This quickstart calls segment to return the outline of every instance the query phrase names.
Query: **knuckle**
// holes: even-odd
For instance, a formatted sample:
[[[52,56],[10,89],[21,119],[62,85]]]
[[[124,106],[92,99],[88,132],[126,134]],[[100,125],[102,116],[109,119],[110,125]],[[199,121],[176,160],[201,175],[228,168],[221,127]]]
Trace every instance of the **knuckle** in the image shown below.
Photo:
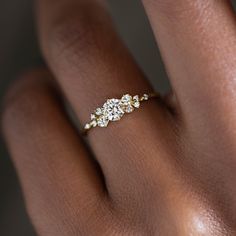
[[[49,47],[53,55],[58,57],[63,55],[67,59],[76,56],[82,56],[89,53],[89,48],[96,46],[100,40],[101,30],[102,32],[104,23],[108,21],[103,10],[101,11],[95,7],[92,7],[87,4],[83,4],[79,10],[79,15],[78,12],[78,8],[73,9],[65,12],[65,16],[60,17],[55,23],[53,29],[49,34],[48,41]],[[92,9],[86,9],[90,7]]]
[[[4,131],[6,128],[15,129],[17,123],[17,127],[21,127],[25,124],[29,125],[31,120],[33,119],[32,115],[34,114],[36,110],[39,110],[42,102],[41,100],[42,94],[45,94],[44,89],[46,83],[42,83],[40,76],[42,75],[42,71],[30,71],[14,82],[9,88],[6,94],[3,106],[2,117],[2,124]]]
[[[69,52],[69,56],[76,53],[81,52],[81,50],[86,50],[88,44],[92,44],[93,40],[94,40],[91,31],[86,27],[86,23],[87,24],[85,19],[79,19],[82,17],[74,16],[67,19],[62,23],[58,23],[55,27],[50,36],[49,40],[50,46],[52,50],[53,55],[59,56],[61,55],[66,56]]]

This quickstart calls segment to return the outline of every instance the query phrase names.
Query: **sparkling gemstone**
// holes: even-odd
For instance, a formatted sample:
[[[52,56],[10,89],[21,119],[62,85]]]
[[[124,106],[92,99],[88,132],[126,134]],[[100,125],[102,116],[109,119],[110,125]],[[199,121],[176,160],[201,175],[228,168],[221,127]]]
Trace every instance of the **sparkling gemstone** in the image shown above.
[[[140,106],[139,96],[137,95],[136,94],[133,98],[133,105],[135,108],[139,108]]]
[[[124,111],[121,106],[121,101],[118,99],[109,99],[103,106],[105,116],[111,121],[115,121],[120,120],[123,115],[124,115]]]
[[[95,112],[95,114],[99,116],[103,114],[103,109],[101,108],[97,108]]]
[[[131,105],[127,105],[124,109],[126,113],[130,113],[134,111],[134,107]]]
[[[144,94],[143,97],[144,100],[148,100],[149,98],[148,94]]]
[[[96,118],[95,114],[91,114],[91,120],[97,119]]]
[[[140,106],[140,102],[139,101],[135,102],[137,101],[133,102],[133,106],[136,108],[139,108]]]
[[[108,118],[104,116],[100,116],[97,121],[97,125],[100,127],[107,127],[109,122]]]
[[[128,94],[124,95],[123,96],[121,99],[121,105],[123,109],[126,113],[131,113],[134,109],[134,107],[132,105],[132,96]]]
[[[133,97],[133,101],[139,101],[139,97],[140,96],[136,95]]]
[[[132,98],[132,96],[128,94],[124,95],[123,96],[121,99],[121,101],[124,105],[128,105],[131,104]]]
[[[92,120],[92,122],[90,124],[91,126],[96,127],[97,125],[97,121],[96,120]]]
[[[86,124],[84,128],[86,129],[90,129],[90,124]]]

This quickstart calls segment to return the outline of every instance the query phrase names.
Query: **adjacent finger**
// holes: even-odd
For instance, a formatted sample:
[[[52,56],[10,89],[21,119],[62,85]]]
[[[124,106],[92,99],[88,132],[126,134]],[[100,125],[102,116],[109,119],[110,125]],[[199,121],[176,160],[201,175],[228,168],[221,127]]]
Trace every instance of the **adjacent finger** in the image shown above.
[[[145,93],[151,91],[151,87],[124,46],[115,32],[110,18],[101,1],[91,0],[62,0],[56,1],[43,0],[38,2],[38,15],[39,29],[42,47],[45,57],[82,124],[90,119],[90,114],[96,107],[100,106],[109,98],[120,98],[123,94],[128,93],[132,95]],[[131,174],[132,170],[146,158],[151,158],[150,153],[144,153],[144,147],[149,145],[151,139],[143,139],[152,133],[153,137],[157,143],[157,153],[160,152],[159,143],[166,125],[166,120],[162,113],[162,107],[150,101],[142,106],[139,111],[126,116],[120,121],[115,123],[111,123],[108,128],[97,128],[89,132],[90,143],[106,177],[107,184],[115,186],[119,185],[122,186],[128,177],[134,179]],[[161,131],[157,129],[162,126]],[[152,132],[156,130],[159,132]]]
[[[96,168],[82,142],[67,119],[57,98],[55,91],[48,82],[49,73],[41,70],[36,72],[31,72],[15,85],[9,94],[3,116],[3,127],[8,146],[15,165],[20,178],[29,211],[35,225],[42,235],[60,235],[61,228],[68,230],[68,235],[74,235],[73,229],[73,225],[82,230],[89,225],[88,217],[95,219],[98,215],[97,210],[102,211],[101,203],[104,196],[103,185]],[[74,222],[75,218],[79,222]]]
[[[198,0],[196,1],[182,0],[177,1],[171,0],[164,1],[160,0],[142,0],[147,11],[154,32],[157,40],[177,99],[180,103],[182,112],[187,120],[196,127],[196,120],[201,127],[204,120],[210,123],[217,118],[219,120],[223,113],[227,113],[235,111],[235,77],[236,69],[235,65],[236,61],[236,26],[235,15],[229,1],[225,0],[213,1],[215,0]]]

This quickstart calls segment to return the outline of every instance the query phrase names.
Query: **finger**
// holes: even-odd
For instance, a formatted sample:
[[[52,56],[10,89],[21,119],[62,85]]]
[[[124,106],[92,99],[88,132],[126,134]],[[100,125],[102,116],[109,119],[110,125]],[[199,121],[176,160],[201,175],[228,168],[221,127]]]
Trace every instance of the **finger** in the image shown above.
[[[202,118],[208,119],[209,123],[217,117],[222,117],[221,114],[230,111],[235,110],[235,75],[236,69],[235,65],[236,59],[236,27],[235,16],[229,1],[225,0],[214,1],[212,0],[200,0],[194,1],[184,0],[174,1],[170,0],[166,1],[156,0],[143,0],[143,2],[148,14],[166,66],[177,99],[180,103],[184,115],[188,121],[197,121],[202,125]]]
[[[32,72],[27,75],[12,88],[8,96],[3,116],[3,127],[8,146],[15,165],[20,178],[29,211],[34,223],[41,235],[61,235],[60,229],[68,230],[68,235],[74,235],[74,231],[73,225],[82,230],[89,225],[90,220],[97,217],[97,210],[104,196],[102,183],[94,165],[82,142],[79,138],[66,118],[56,96],[54,90],[48,82],[49,75],[47,71]],[[72,222],[76,218],[79,222]]]
[[[121,96],[124,92],[137,93],[142,93],[145,91],[150,91],[151,87],[138,68],[113,29],[110,18],[104,8],[103,4],[97,3],[102,1],[92,0],[85,1],[83,0],[60,0],[56,3],[48,0],[38,1],[38,16],[40,36],[42,48],[47,61],[51,67],[53,71],[82,121],[87,121],[91,111],[99,104],[103,103],[106,99],[112,96]]]
[[[91,112],[97,107],[102,105],[107,99],[112,97],[119,98],[126,93],[133,95],[151,91],[151,87],[118,37],[113,28],[111,20],[100,1],[90,0],[62,0],[55,2],[44,0],[38,2],[38,16],[40,35],[42,48],[47,61],[57,78],[61,86],[77,114],[82,124],[88,121]],[[148,140],[143,141],[144,137],[149,135],[153,129],[166,126],[161,107],[150,101],[142,107],[140,111],[125,117],[121,121],[110,124],[108,128],[97,128],[89,132],[90,143],[102,167],[108,185],[123,185],[126,178],[126,181],[135,165],[130,163],[143,162],[143,147]],[[159,131],[153,138],[157,139],[163,134]],[[122,173],[127,172],[127,176]],[[147,152],[146,157],[150,156]],[[124,181],[120,180],[124,177]]]

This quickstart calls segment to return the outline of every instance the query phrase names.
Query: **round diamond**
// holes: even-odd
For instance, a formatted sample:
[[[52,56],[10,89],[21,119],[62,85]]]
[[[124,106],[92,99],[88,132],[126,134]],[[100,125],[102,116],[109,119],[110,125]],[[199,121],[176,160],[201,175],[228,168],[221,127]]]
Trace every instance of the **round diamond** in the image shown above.
[[[132,98],[132,96],[128,94],[124,95],[121,99],[121,101],[124,105],[128,105],[131,104]]]
[[[100,127],[107,127],[109,122],[108,118],[104,116],[100,116],[97,120],[97,125]]]
[[[135,108],[139,108],[140,106],[140,102],[139,97],[140,96],[136,95],[133,97],[133,105]]]
[[[91,125],[90,127],[90,124],[86,124],[84,128],[87,130],[90,129]]]
[[[133,105],[135,108],[139,108],[140,106],[140,102],[138,101],[136,102],[134,102]]]
[[[121,105],[123,109],[126,113],[131,113],[134,109],[132,105],[132,96],[128,94],[124,95],[123,96],[121,99]]]
[[[124,108],[126,113],[130,113],[134,111],[134,107],[132,105],[128,105]]]
[[[149,95],[148,94],[144,94],[143,97],[144,100],[148,100],[149,99]]]
[[[137,95],[136,94],[133,98],[134,101],[139,101],[139,96]]]
[[[91,120],[97,119],[96,118],[95,114],[91,114]]]
[[[99,116],[103,114],[103,109],[101,108],[97,108],[95,112],[95,114]]]
[[[97,125],[97,121],[95,120],[91,120],[93,121],[89,124],[93,127],[96,127]]]
[[[115,121],[120,120],[124,113],[123,109],[122,109],[120,100],[118,99],[109,99],[103,106],[104,110],[104,114],[107,116],[108,120],[113,121]]]

